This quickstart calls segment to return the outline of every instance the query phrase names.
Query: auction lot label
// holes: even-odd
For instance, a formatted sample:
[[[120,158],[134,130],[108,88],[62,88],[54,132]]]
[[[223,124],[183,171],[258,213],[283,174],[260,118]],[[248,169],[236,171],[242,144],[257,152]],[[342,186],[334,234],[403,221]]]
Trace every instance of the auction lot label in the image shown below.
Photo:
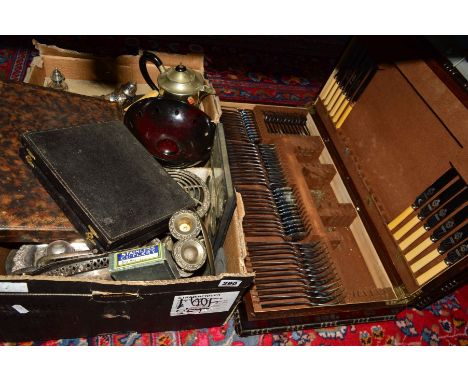
[[[227,292],[203,294],[187,295],[175,296],[171,309],[170,316],[176,316],[192,314],[203,314],[221,312],[229,310],[239,294],[239,291],[235,291],[231,292]]]

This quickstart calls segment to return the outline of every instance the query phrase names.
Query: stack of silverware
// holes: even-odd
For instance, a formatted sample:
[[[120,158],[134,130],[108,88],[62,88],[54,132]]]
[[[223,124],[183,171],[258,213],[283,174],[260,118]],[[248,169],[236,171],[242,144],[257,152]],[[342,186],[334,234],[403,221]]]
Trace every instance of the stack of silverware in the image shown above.
[[[344,297],[341,281],[328,254],[326,245],[316,237],[312,240],[312,229],[303,205],[297,197],[293,185],[289,185],[275,144],[260,143],[258,137],[258,128],[253,112],[245,110],[228,109],[223,111],[222,121],[226,132],[228,154],[232,177],[237,191],[242,195],[245,213],[243,221],[243,228],[246,239],[248,255],[246,261],[247,269],[256,273],[255,284],[252,295],[262,309],[302,308],[306,306],[341,303]],[[270,133],[309,135],[306,125],[306,116],[299,114],[283,114],[265,113],[265,122]]]

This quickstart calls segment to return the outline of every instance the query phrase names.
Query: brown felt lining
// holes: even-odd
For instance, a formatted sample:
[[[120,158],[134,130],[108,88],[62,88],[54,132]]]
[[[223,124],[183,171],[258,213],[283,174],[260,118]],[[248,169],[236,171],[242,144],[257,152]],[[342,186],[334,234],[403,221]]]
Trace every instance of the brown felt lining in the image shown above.
[[[448,104],[447,90],[438,78],[434,79],[429,67],[422,62],[395,64],[380,64],[379,69],[341,128],[335,134],[345,155],[353,165],[366,191],[360,195],[364,199],[370,194],[379,212],[381,221],[377,222],[373,219],[382,237],[389,243],[385,225],[397,216],[413,202],[418,194],[422,192],[453,164],[462,176],[466,177],[468,161],[464,145],[467,140],[466,117],[466,110],[457,99],[449,98],[453,102]],[[411,273],[398,250],[390,244],[388,251],[408,291],[413,292],[418,288]],[[319,112],[323,113],[319,102]],[[430,84],[425,83],[422,79],[426,79]]]
[[[380,68],[348,118],[340,129],[343,138],[359,166],[369,186],[384,207],[383,215],[390,220],[394,218],[412,203],[415,197],[450,167],[450,162],[461,148],[447,131],[444,126],[413,89],[397,68],[392,65],[385,65]]]
[[[278,156],[289,185],[293,188],[299,206],[303,207],[305,220],[312,226],[312,232],[300,242],[309,242],[319,239],[329,248],[329,253],[346,292],[345,303],[355,303],[373,301],[384,296],[388,298],[394,297],[391,290],[382,291],[376,285],[350,229],[343,224],[331,226],[327,222],[346,222],[350,224],[356,217],[356,211],[347,203],[339,204],[329,184],[332,178],[329,173],[335,174],[336,170],[330,171],[330,164],[321,164],[318,158],[323,149],[323,144],[318,144],[317,137],[269,135],[262,142],[276,145]],[[303,167],[308,165],[315,169],[314,174],[324,178],[323,182],[318,180],[318,184],[327,184],[322,188],[328,190],[324,196],[323,206],[317,206],[306,178],[303,173]],[[262,310],[277,310],[275,309],[261,308],[254,287],[252,298],[255,311]],[[303,156],[304,152],[310,155]],[[299,303],[296,307],[300,307]]]

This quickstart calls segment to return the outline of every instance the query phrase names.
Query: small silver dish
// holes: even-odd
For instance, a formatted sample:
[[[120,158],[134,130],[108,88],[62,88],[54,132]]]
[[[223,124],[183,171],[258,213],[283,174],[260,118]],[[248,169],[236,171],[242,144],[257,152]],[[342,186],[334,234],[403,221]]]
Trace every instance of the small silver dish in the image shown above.
[[[185,240],[194,238],[198,236],[201,231],[201,222],[197,213],[189,210],[180,210],[175,213],[171,216],[169,223],[169,231],[173,237],[179,240]]]
[[[181,240],[175,243],[173,249],[173,257],[177,265],[183,270],[189,272],[193,272],[199,269],[204,265],[207,258],[207,254],[206,249],[200,240],[192,239],[187,240]]]

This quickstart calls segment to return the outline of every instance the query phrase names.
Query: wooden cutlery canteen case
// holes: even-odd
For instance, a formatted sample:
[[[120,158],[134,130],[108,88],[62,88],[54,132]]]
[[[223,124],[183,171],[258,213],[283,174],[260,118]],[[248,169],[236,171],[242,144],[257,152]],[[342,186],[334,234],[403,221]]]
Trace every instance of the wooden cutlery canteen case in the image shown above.
[[[467,279],[467,241],[468,119],[466,86],[445,70],[442,62],[419,39],[396,37],[359,37],[352,39],[314,104],[308,108],[282,107],[246,104],[222,103],[222,121],[225,131],[232,177],[237,191],[242,195],[245,212],[243,227],[247,251],[245,262],[249,272],[255,272],[255,282],[236,311],[236,329],[242,336],[281,330],[293,330],[391,319],[406,307],[422,308],[465,284]]]

